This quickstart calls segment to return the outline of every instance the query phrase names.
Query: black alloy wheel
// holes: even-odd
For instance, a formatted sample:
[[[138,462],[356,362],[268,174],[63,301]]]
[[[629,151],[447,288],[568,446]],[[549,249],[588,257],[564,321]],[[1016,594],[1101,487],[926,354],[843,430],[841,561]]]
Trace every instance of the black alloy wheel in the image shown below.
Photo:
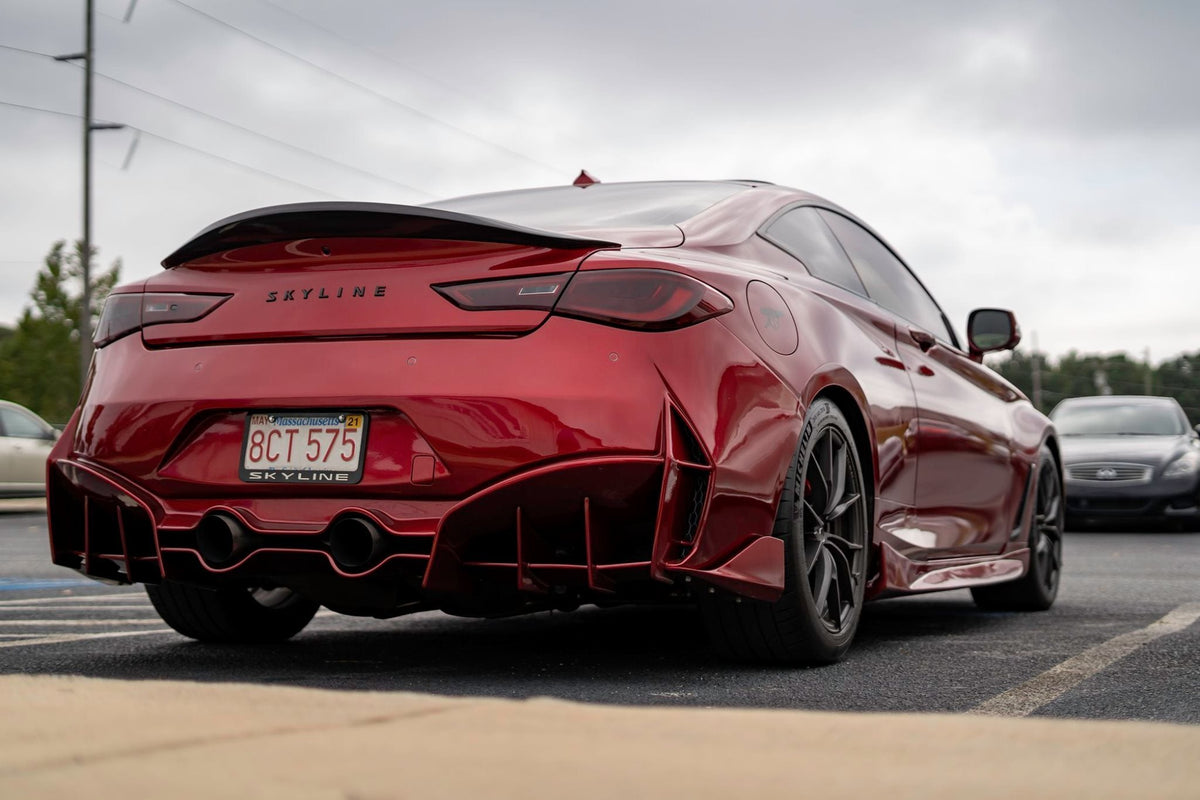
[[[1050,609],[1057,595],[1063,564],[1063,533],[1065,529],[1065,512],[1061,480],[1057,464],[1052,453],[1044,444],[1039,451],[1033,514],[1031,518],[1028,543],[1029,553],[1029,566],[1024,576],[1015,581],[972,589],[973,599],[979,607],[989,610],[1038,611]]]
[[[862,586],[865,564],[865,521],[866,507],[858,465],[851,457],[853,444],[836,426],[828,426],[819,435],[808,456],[800,481],[794,482],[792,499],[794,530],[802,535],[804,568],[815,614],[830,634],[837,637],[856,624],[862,601]]]
[[[788,470],[773,533],[784,540],[787,554],[784,595],[773,603],[742,598],[716,597],[707,599],[701,606],[713,645],[725,655],[744,660],[817,664],[835,663],[845,655],[857,630],[864,598],[869,537],[871,523],[868,491],[851,429],[840,409],[828,399],[817,399],[806,414],[798,450]]]

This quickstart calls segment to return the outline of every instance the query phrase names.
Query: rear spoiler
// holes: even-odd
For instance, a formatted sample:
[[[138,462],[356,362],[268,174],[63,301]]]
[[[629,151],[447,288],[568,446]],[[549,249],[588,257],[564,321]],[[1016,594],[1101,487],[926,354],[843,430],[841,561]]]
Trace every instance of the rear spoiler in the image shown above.
[[[275,206],[248,211],[220,220],[202,231],[162,261],[162,267],[169,268],[203,257],[232,249],[301,239],[337,237],[417,238],[511,244],[560,249],[604,249],[621,247],[617,243],[528,228],[492,219],[432,208],[376,203],[319,202]]]

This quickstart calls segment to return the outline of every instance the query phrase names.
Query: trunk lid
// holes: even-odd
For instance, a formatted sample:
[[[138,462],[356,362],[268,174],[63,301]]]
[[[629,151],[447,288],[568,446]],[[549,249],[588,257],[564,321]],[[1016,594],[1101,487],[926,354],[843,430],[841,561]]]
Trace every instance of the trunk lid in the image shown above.
[[[465,310],[434,291],[432,285],[506,278],[570,274],[593,251],[620,247],[612,242],[524,228],[498,221],[434,209],[378,204],[316,203],[260,209],[225,219],[207,228],[164,260],[165,271],[142,284],[145,292],[229,295],[228,300],[197,321],[147,325],[141,333],[148,346],[168,346],[215,342],[430,335],[518,335],[538,327],[549,311],[529,309]]]

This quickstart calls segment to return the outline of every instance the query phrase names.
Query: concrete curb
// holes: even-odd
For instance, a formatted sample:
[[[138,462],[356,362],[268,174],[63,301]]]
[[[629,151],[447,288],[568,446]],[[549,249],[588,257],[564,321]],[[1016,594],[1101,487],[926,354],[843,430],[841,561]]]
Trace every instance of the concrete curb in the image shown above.
[[[45,513],[46,509],[46,501],[44,497],[39,498],[0,498],[0,514],[17,513]]]
[[[584,705],[545,699],[518,701],[183,682],[126,682],[70,677],[0,677],[0,797],[126,797],[131,791],[175,798],[249,797],[328,798],[526,798],[540,795],[579,798],[745,797],[894,798],[1011,798],[1015,797],[1196,798],[1200,779],[1200,728],[1164,724],[991,718],[944,715],[859,715],[780,711],[630,708]]]

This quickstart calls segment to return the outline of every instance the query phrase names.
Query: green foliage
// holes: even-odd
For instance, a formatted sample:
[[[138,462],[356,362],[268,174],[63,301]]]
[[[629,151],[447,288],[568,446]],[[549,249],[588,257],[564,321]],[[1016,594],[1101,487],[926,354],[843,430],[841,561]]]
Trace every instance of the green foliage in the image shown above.
[[[1200,352],[1183,355],[1160,365],[1156,372],[1156,392],[1173,396],[1178,400],[1194,424],[1200,421]]]
[[[1109,354],[1082,354],[1072,351],[1053,363],[1045,354],[1037,354],[1041,368],[1041,410],[1049,412],[1063,398],[1104,394],[1125,395],[1158,395],[1175,397],[1193,422],[1200,421],[1200,352],[1179,357],[1154,367],[1133,359],[1125,353]],[[1017,350],[1008,359],[991,365],[1033,400],[1033,354]]]
[[[54,243],[36,279],[31,294],[32,306],[26,308],[15,328],[0,334],[0,397],[25,405],[51,422],[62,423],[68,419],[78,400],[81,387],[78,323],[82,297],[82,244],[78,243],[68,251],[66,241]],[[120,263],[117,259],[109,269],[92,276],[91,314],[94,326],[104,299],[119,279]]]

